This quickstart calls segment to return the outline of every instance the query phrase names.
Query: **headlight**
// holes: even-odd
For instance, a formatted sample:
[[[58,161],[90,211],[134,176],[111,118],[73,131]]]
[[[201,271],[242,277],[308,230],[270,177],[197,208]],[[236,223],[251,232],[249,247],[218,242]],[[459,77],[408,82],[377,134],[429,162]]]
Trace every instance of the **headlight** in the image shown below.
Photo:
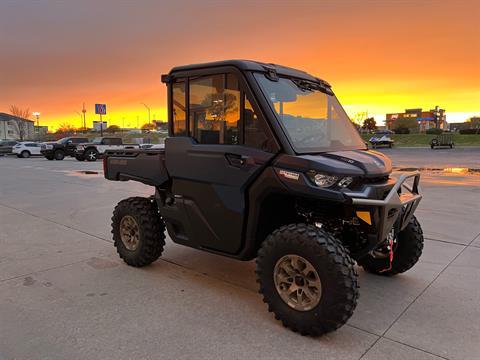
[[[53,145],[48,144],[44,147],[46,147],[46,149],[53,149]]]
[[[337,182],[339,178],[337,176],[333,175],[324,174],[322,173],[310,172],[309,174],[312,181],[318,186],[323,188],[332,186],[333,185]]]
[[[309,171],[308,174],[313,183],[322,188],[326,188],[331,187],[335,184],[342,188],[346,188],[354,181],[353,177],[347,176],[348,177],[343,177],[335,175],[331,175],[323,173],[318,173],[314,171]]]
[[[338,186],[339,186],[343,188],[347,188],[353,181],[354,180],[353,177],[344,177],[338,182]]]

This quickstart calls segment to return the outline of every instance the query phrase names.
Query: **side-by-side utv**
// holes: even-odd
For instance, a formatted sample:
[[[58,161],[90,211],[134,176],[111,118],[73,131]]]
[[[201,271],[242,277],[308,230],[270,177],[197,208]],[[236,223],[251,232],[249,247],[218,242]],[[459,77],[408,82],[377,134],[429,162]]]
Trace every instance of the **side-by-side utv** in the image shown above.
[[[161,78],[168,90],[169,135],[162,150],[107,150],[104,160],[105,178],[118,181],[135,180],[155,187],[155,194],[149,198],[134,197],[121,201],[114,210],[112,228],[114,242],[120,256],[127,264],[138,267],[148,265],[160,257],[165,243],[165,229],[175,243],[242,260],[256,259],[256,272],[260,290],[269,309],[286,326],[305,335],[319,335],[339,328],[350,318],[356,306],[358,297],[358,278],[355,261],[367,271],[384,275],[394,275],[410,269],[419,259],[423,246],[422,229],[413,214],[420,201],[418,173],[403,174],[397,179],[391,177],[391,161],[380,153],[368,150],[327,82],[301,71],[282,66],[251,61],[234,60],[176,67]]]

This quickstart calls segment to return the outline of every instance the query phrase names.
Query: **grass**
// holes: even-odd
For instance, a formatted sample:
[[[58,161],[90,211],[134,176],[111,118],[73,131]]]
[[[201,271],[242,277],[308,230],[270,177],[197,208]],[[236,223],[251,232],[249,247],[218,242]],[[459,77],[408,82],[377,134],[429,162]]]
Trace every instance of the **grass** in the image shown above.
[[[390,136],[395,142],[395,146],[400,147],[430,147],[430,141],[437,135],[421,134],[394,134]],[[453,134],[453,141],[456,146],[480,146],[480,134],[465,135],[459,134]],[[361,134],[362,138],[367,141],[374,135],[368,134]]]

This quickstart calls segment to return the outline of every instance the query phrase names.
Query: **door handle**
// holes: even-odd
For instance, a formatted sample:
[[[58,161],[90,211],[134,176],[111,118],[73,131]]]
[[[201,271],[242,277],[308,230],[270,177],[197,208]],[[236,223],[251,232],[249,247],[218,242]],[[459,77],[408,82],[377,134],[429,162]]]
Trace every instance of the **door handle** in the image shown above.
[[[240,154],[236,154],[227,153],[225,156],[230,165],[237,167],[242,167],[250,163],[251,163],[250,158],[251,157],[246,156],[238,155]]]

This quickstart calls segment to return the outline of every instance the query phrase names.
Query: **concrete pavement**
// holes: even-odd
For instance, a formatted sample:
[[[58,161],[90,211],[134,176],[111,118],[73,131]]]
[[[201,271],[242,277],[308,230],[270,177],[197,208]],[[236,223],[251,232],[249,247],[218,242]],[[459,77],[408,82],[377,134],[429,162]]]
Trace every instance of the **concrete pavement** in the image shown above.
[[[354,315],[346,325],[338,331],[320,338],[303,337],[283,328],[266,309],[257,291],[252,262],[240,262],[168,243],[162,258],[148,268],[136,269],[126,266],[118,258],[111,242],[110,217],[116,203],[125,197],[151,195],[151,188],[133,182],[119,183],[103,180],[100,163],[81,163],[74,160],[50,161],[39,158],[23,159],[0,157],[0,359],[250,359],[254,358],[277,359],[475,359],[480,357],[480,265],[480,224],[478,217],[480,194],[480,175],[430,173],[422,177],[422,189],[425,196],[417,213],[427,238],[423,257],[414,269],[400,276],[387,278],[367,274],[360,269],[360,301]],[[390,154],[398,166],[424,166],[425,157],[432,166],[476,167],[470,152],[459,152],[446,158],[423,148],[411,155],[407,149],[393,149]],[[76,171],[93,170],[99,174],[86,175]]]

